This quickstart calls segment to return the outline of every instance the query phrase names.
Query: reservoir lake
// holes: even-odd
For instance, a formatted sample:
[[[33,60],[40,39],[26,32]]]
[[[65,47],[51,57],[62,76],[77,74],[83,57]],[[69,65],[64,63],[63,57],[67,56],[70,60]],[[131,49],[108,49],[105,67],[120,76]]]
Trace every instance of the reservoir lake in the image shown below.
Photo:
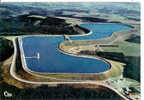
[[[98,59],[89,58],[73,56],[62,53],[58,48],[59,44],[65,41],[63,36],[29,36],[27,37],[23,37],[22,40],[22,47],[25,58],[24,58],[26,62],[26,67],[32,71],[36,72],[45,73],[85,73],[89,74],[91,73],[95,74],[99,73],[104,72],[110,69],[110,65],[106,62],[102,60]],[[70,36],[70,39],[73,40],[87,40],[100,39],[105,38],[110,36],[115,32],[117,32],[123,30],[130,30],[133,28],[131,27],[126,25],[120,24],[83,24],[79,25],[81,26],[92,31],[92,34],[83,36]],[[35,56],[39,53],[39,58],[38,60]]]

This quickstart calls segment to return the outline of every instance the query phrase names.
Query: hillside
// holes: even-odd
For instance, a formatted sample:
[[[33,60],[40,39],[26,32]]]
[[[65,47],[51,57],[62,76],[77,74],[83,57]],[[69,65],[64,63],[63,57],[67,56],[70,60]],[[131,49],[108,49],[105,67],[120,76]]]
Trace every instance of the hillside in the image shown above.
[[[101,21],[106,22],[107,20],[117,22],[136,22],[136,23],[140,21],[140,8],[139,3],[119,3],[109,2],[111,3],[105,2],[91,2],[93,3],[89,2],[85,3],[84,2],[78,3],[75,2],[71,3],[45,3],[47,2],[42,3],[38,2],[39,3],[34,2],[36,3],[10,3],[6,2],[0,4],[0,10],[2,13],[9,12],[6,14],[13,16],[15,16],[21,14],[26,14],[31,12],[33,14],[38,13],[41,15],[47,16],[49,15],[62,16],[81,19],[84,21],[95,22]],[[4,16],[4,14],[1,15]],[[1,10],[2,8],[2,12]]]
[[[110,23],[108,22],[115,23],[139,23],[140,19],[140,8],[138,3],[90,3],[84,4],[86,3],[10,3],[6,2],[0,4],[0,35],[15,35],[36,34],[81,34],[85,33],[85,32],[75,25],[69,24],[62,19],[49,17],[52,16],[63,17],[68,18],[77,19],[84,23],[86,22],[90,22],[101,23],[101,22],[106,23]],[[28,16],[32,16],[31,19],[35,19],[29,22],[28,22],[31,18]],[[26,22],[24,21],[27,20]],[[54,25],[49,25],[52,24]]]
[[[42,34],[49,34],[51,35],[56,34],[60,35],[65,34],[69,34],[73,35],[78,34],[84,34],[88,32],[89,31],[84,30],[78,26],[76,25],[70,24],[72,23],[68,23],[64,20],[66,19],[62,19],[54,17],[48,16],[35,15],[27,14],[23,14],[25,15],[21,15],[14,17],[4,18],[1,20],[1,24],[0,33],[2,35],[24,35],[39,34],[37,35]]]

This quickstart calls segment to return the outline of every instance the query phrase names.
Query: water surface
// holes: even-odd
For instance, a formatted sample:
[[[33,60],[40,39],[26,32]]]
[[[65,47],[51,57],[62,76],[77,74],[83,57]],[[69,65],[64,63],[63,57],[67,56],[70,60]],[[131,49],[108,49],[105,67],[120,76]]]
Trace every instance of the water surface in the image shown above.
[[[40,59],[34,58],[25,58],[27,66],[30,70],[37,72],[48,73],[100,73],[110,69],[110,65],[107,63],[101,60],[97,59],[88,58],[72,56],[65,54],[59,51],[58,46],[60,43],[64,41],[64,38],[61,36],[52,36],[44,37],[36,36],[32,36],[30,37],[26,37],[22,38],[23,44],[23,48],[25,57],[31,57],[36,56],[39,51],[40,55]],[[130,27],[125,25],[119,24],[81,24],[81,26],[86,28],[90,30],[92,30],[92,34],[84,36],[71,36],[71,39],[74,40],[78,40],[97,39],[109,37],[113,32],[115,32],[123,30],[128,30],[133,29]]]

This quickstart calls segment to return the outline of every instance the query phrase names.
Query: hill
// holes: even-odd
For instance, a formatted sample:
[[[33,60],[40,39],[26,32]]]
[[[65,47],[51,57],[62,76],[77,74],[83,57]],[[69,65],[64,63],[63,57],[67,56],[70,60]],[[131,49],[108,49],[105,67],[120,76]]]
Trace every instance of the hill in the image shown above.
[[[57,17],[51,16],[34,15],[30,14],[23,14],[25,15],[20,15],[15,17],[3,18],[1,21],[1,25],[2,27],[0,29],[0,34],[3,35],[23,35],[40,34],[50,34],[52,35],[59,34],[57,35],[68,34],[74,35],[79,34],[84,34],[90,31],[86,30],[84,30],[77,25],[74,25],[70,23],[67,23],[65,19],[55,18]]]

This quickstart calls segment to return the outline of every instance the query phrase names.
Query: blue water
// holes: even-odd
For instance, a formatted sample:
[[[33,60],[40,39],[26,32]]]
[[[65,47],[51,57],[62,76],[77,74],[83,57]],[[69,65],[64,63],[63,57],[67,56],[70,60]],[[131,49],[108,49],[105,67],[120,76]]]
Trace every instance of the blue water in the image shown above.
[[[68,55],[63,53],[59,51],[58,46],[60,43],[64,41],[64,38],[61,36],[54,36],[42,37],[36,36],[32,36],[30,37],[26,37],[22,38],[23,44],[24,53],[25,57],[29,57],[36,56],[36,55],[39,51],[40,55],[40,59],[32,58],[25,58],[27,66],[30,70],[37,72],[48,73],[98,73],[103,72],[109,69],[110,69],[110,65],[107,63],[101,60],[89,58],[77,57]],[[91,35],[83,36],[71,36],[71,39],[74,40],[78,40],[97,39],[104,38],[109,36],[114,32],[116,32],[122,30],[128,30],[133,29],[130,27],[125,25],[117,24],[81,24],[81,26],[86,28],[90,30],[92,30],[93,33]]]

